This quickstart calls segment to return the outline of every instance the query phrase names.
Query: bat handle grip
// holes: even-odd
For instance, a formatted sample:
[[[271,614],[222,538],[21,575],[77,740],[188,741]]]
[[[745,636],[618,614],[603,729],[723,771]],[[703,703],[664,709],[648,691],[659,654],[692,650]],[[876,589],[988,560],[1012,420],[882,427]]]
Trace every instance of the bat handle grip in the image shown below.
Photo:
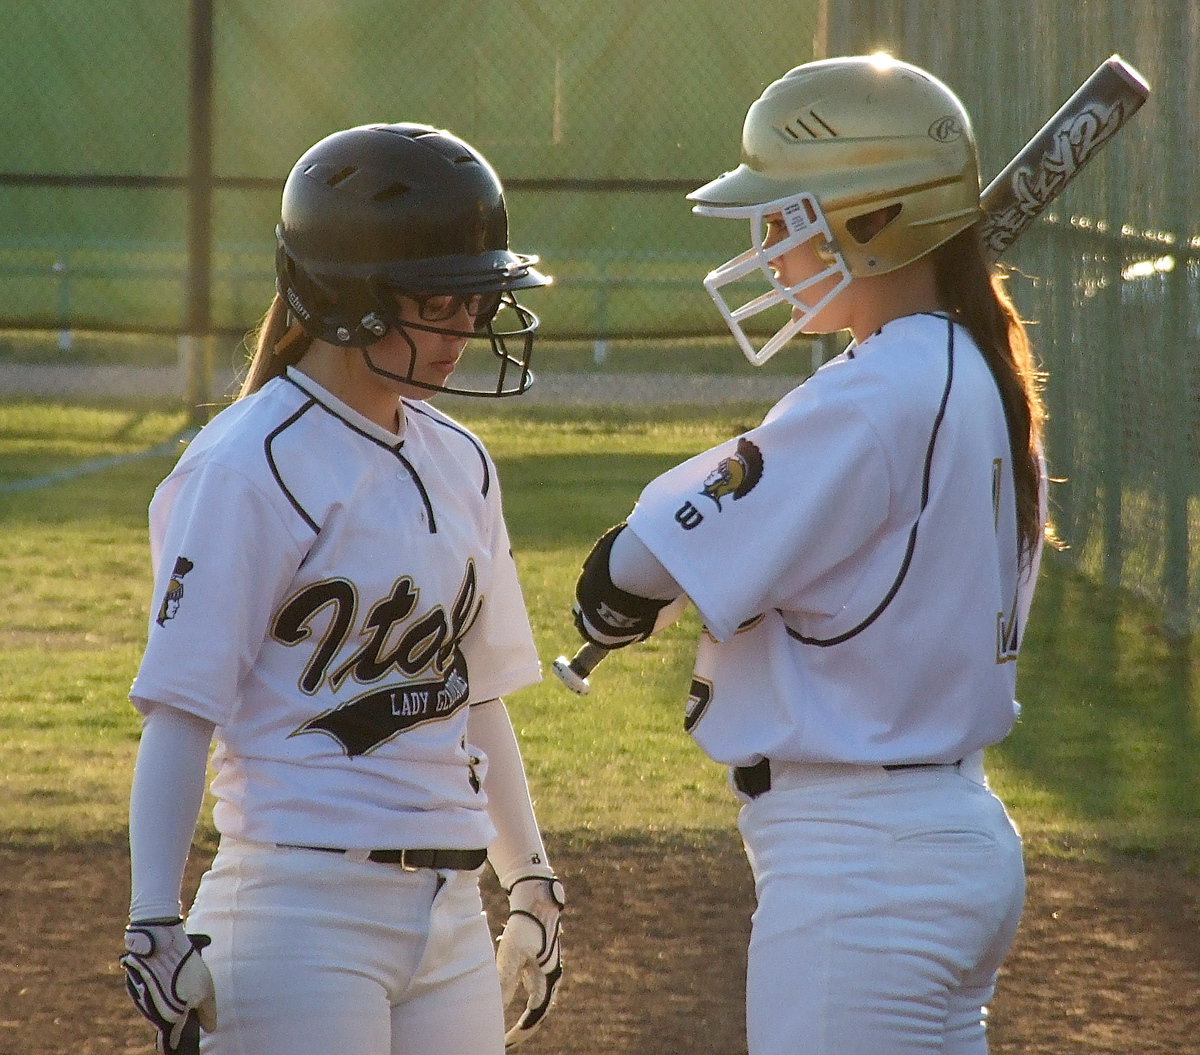
[[[591,688],[588,677],[595,668],[608,654],[610,650],[590,643],[585,643],[578,650],[570,660],[564,655],[557,658],[553,665],[554,672],[567,688],[579,695],[587,695]]]

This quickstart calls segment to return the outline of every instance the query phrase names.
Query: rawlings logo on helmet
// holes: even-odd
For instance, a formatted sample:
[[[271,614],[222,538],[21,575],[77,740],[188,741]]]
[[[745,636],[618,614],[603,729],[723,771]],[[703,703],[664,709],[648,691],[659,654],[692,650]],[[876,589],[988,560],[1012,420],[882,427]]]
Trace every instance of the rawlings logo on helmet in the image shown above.
[[[962,121],[957,115],[948,114],[933,122],[928,129],[929,136],[937,142],[946,143],[958,140],[964,135],[964,126]]]

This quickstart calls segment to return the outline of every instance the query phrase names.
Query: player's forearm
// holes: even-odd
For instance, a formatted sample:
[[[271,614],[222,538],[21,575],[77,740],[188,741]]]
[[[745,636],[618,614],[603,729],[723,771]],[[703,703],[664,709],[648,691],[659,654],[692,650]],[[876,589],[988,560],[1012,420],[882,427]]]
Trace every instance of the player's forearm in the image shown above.
[[[179,915],[182,879],[205,791],[208,753],[214,727],[211,723],[164,704],[151,705],[145,716],[133,781],[130,803],[129,832],[131,864],[131,892],[130,919],[139,920],[165,918]]]
[[[507,888],[519,877],[533,875],[552,875],[531,799],[518,742],[503,700],[493,699],[473,706],[469,713],[469,741],[486,754],[488,761],[485,789],[488,799],[488,813],[498,833],[489,850],[489,860],[501,884]]]
[[[613,541],[609,557],[609,575],[614,585],[630,593],[656,600],[674,600],[685,591],[649,549],[633,531],[627,528],[617,534]]]

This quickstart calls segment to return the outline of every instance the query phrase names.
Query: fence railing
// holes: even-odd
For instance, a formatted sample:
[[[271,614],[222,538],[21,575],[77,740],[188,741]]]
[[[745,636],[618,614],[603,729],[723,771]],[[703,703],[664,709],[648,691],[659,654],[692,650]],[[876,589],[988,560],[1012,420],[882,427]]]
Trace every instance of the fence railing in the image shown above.
[[[435,8],[410,0],[196,0],[165,6],[156,0],[13,5],[0,40],[0,90],[23,103],[6,114],[9,149],[0,160],[0,329],[39,329],[62,336],[84,329],[178,334],[197,349],[216,334],[243,334],[256,323],[272,294],[272,237],[282,179],[303,149],[334,129],[375,120],[421,120],[454,130],[483,150],[506,182],[514,249],[541,254],[557,285],[536,303],[547,336],[591,340],[601,354],[611,338],[717,335],[725,332],[699,282],[706,270],[744,248],[744,228],[692,217],[685,191],[737,163],[740,126],[747,107],[770,81],[810,57],[885,50],[930,69],[961,94],[976,125],[986,183],[1101,60],[1118,51],[1151,81],[1152,99],[1006,259],[1017,268],[1010,282],[1046,367],[1055,515],[1080,569],[1151,599],[1174,634],[1200,626],[1199,546],[1200,280],[1196,237],[1200,203],[1192,126],[1200,85],[1200,6],[1192,0],[921,0],[759,0],[747,7],[709,0],[615,0],[600,6],[569,0],[444,0]],[[47,38],[58,48],[53,65],[44,61]]]

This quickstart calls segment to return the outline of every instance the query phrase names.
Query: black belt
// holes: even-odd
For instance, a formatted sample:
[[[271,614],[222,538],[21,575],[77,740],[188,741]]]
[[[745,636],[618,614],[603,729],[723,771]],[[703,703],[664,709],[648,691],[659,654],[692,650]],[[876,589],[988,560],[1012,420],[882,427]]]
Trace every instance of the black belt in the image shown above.
[[[764,758],[760,762],[750,766],[735,767],[733,771],[733,781],[736,788],[744,794],[751,798],[756,798],[770,789],[771,785],[771,780],[769,760]]]
[[[414,870],[423,868],[473,871],[483,865],[487,857],[487,849],[375,849],[367,852],[367,860],[377,863],[399,865],[406,870]],[[295,844],[278,844],[284,847],[301,849],[345,855],[347,849]]]
[[[733,781],[736,788],[753,800],[771,789],[771,777],[769,760],[764,758],[760,762],[749,766],[735,767],[733,771]],[[945,763],[906,763],[902,764],[885,764],[880,767],[888,771],[943,767]],[[961,764],[960,760],[951,764],[957,766]]]

